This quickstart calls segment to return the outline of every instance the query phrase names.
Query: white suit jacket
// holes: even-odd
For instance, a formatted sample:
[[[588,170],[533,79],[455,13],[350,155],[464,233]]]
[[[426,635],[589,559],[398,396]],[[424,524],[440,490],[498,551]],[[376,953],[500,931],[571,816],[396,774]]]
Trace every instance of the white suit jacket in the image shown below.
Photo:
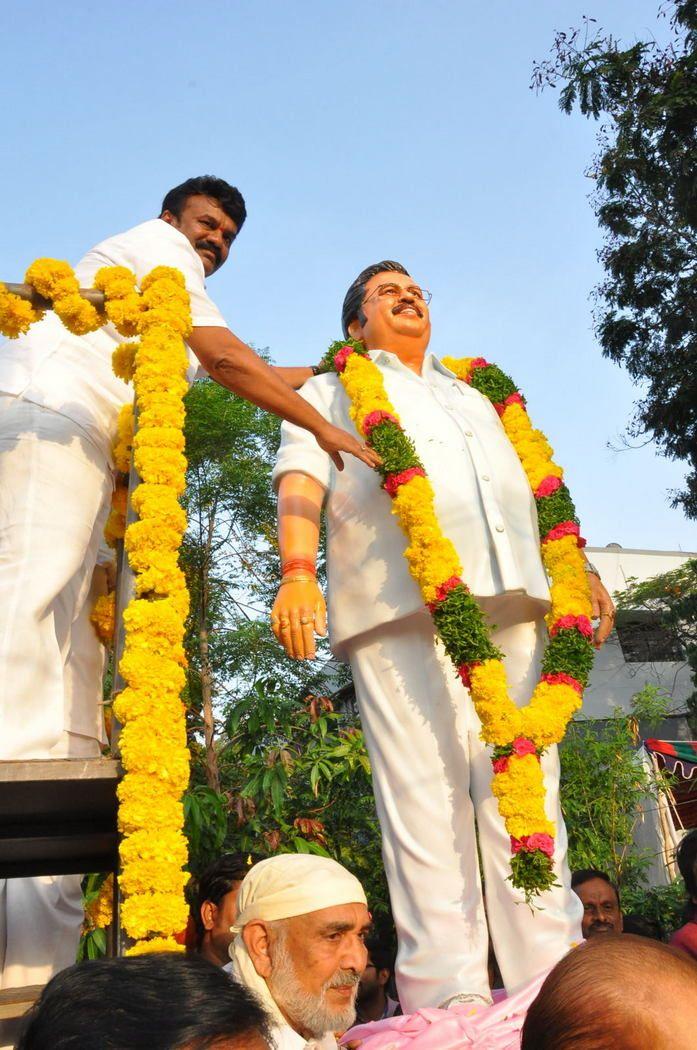
[[[463,578],[478,599],[504,595],[528,596],[532,618],[542,615],[549,609],[549,586],[541,561],[535,500],[519,460],[490,401],[467,384],[460,381],[432,355],[426,356],[421,376],[416,375],[393,354],[374,350],[370,356],[383,374],[386,391],[415,447],[433,484],[440,525],[455,545],[463,567]],[[339,473],[309,433],[286,421],[273,477],[275,487],[286,472],[302,472],[316,479],[326,490],[328,598],[330,641],[336,656],[344,656],[344,643],[361,633],[423,609],[423,600],[404,559],[406,539],[391,511],[391,499],[381,488],[378,474],[353,457],[344,456],[344,470]],[[327,420],[353,433],[356,429],[348,414],[348,399],[336,374],[325,374],[309,380],[300,392]]]

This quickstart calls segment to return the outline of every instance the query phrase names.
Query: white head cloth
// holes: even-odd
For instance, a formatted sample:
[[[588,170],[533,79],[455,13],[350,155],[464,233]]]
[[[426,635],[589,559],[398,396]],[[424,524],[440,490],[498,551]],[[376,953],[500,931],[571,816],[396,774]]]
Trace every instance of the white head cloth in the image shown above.
[[[262,861],[253,867],[244,878],[238,896],[238,914],[236,924],[232,927],[235,937],[229,949],[235,974],[240,981],[256,994],[277,1024],[288,1024],[274,1002],[265,980],[257,973],[242,937],[242,930],[251,920],[260,919],[270,921],[302,915],[329,907],[355,903],[368,904],[360,881],[333,859],[305,854],[283,854]]]

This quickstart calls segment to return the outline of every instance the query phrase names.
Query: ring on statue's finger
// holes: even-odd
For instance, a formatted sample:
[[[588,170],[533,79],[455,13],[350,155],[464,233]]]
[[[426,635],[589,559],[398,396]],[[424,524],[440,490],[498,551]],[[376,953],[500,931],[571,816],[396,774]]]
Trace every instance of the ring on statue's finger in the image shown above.
[[[290,620],[288,619],[281,619],[280,621],[280,625],[282,629],[286,629],[289,628],[290,624]]]
[[[299,622],[303,625],[305,625],[309,624],[313,622],[314,617],[301,617]]]

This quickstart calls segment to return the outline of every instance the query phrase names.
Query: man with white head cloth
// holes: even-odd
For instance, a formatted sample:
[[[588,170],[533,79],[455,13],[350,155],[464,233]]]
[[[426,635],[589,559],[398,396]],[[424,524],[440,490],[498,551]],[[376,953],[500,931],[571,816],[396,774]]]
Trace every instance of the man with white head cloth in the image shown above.
[[[371,925],[365,894],[359,881],[336,861],[312,855],[290,854],[273,857],[259,863],[245,876],[238,897],[238,915],[230,951],[233,975],[256,994],[275,1022],[273,1033],[277,1050],[300,1050],[307,1047],[328,1050],[337,1046],[335,1033],[342,1033],[354,1023],[357,986],[368,957],[364,942]]]

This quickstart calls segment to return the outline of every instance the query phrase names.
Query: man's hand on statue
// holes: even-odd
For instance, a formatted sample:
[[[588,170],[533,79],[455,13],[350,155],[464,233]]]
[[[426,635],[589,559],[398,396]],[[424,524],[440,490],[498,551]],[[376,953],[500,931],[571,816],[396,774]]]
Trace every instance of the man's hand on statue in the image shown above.
[[[603,645],[614,627],[616,611],[613,601],[598,576],[593,573],[588,573],[588,580],[590,588],[593,618],[600,621],[594,635],[594,645],[597,650]]]
[[[322,449],[329,454],[338,470],[343,470],[343,461],[340,453],[344,452],[353,455],[373,469],[381,463],[380,457],[364,443],[345,431],[328,423],[319,431],[315,432],[315,438]]]
[[[276,639],[284,648],[288,656],[295,659],[314,659],[316,655],[315,634],[325,636],[327,631],[325,600],[315,580],[308,580],[283,583],[279,589],[271,614],[271,626]]]

